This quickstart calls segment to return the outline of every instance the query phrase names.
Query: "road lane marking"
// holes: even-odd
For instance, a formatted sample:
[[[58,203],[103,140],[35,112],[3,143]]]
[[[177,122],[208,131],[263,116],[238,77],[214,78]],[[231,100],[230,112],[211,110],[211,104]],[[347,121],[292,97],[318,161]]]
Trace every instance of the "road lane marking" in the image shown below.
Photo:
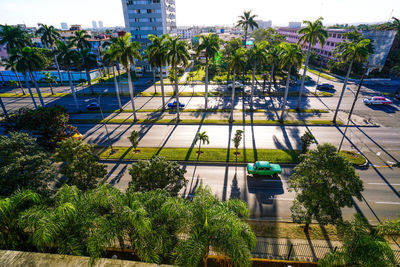
[[[273,180],[272,180],[265,179],[261,181],[265,182],[283,182],[280,180]]]
[[[400,205],[400,202],[374,202],[377,204],[383,204],[396,205]]]

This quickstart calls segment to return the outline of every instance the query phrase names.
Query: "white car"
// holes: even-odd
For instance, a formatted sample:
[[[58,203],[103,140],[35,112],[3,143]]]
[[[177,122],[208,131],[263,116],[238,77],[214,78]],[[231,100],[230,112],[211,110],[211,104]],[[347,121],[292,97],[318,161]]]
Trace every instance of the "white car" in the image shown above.
[[[369,105],[388,105],[392,104],[392,101],[384,97],[378,96],[373,96],[375,97],[365,98],[363,100],[364,104]]]
[[[235,89],[243,89],[244,87],[244,85],[243,84],[239,82],[235,82]],[[233,87],[233,83],[229,83],[231,84],[228,84],[227,88],[228,86],[228,90],[229,89],[231,90]]]

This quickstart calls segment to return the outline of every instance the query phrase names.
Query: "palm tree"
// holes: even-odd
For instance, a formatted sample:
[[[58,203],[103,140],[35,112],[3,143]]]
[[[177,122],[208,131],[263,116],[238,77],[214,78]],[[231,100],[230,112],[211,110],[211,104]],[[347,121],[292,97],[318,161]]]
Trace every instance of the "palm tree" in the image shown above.
[[[0,64],[4,66],[6,70],[11,70],[14,74],[16,76],[18,83],[17,87],[18,85],[21,88],[23,96],[24,95],[26,94],[22,85],[21,81],[17,72],[16,66],[16,62],[11,60],[10,56],[8,59],[3,59],[2,63]]]
[[[250,109],[253,110],[253,106],[254,100],[253,102],[255,88],[256,74],[257,67],[266,63],[267,57],[266,46],[267,48],[268,43],[267,41],[263,41],[258,44],[254,44],[254,45],[248,52],[248,60],[249,62],[253,67],[252,87],[251,92],[251,102]]]
[[[216,54],[220,49],[220,40],[218,36],[218,35],[210,33],[208,36],[200,36],[200,43],[198,47],[197,48],[197,55],[203,53],[206,59],[205,78],[205,110],[207,110],[208,106],[208,90],[209,76],[208,72],[209,64],[209,60],[214,58]]]
[[[299,45],[295,44],[283,43],[281,44],[282,48],[280,56],[281,66],[287,66],[287,76],[286,87],[284,96],[284,100],[281,107],[281,111],[280,122],[283,123],[284,119],[284,114],[287,101],[287,97],[288,95],[290,78],[291,70],[294,65],[300,65],[303,59],[303,54],[301,49]]]
[[[0,46],[5,45],[6,45],[7,52],[10,53],[12,49],[21,49],[27,46],[31,45],[31,43],[30,39],[25,31],[24,31],[19,27],[15,27],[7,25],[0,25]]]
[[[269,47],[267,51],[267,61],[271,66],[270,80],[269,85],[269,90],[268,88],[269,93],[271,93],[272,85],[272,83],[276,84],[275,75],[276,70],[280,67],[280,62],[279,57],[281,50],[281,46],[277,45],[276,45]]]
[[[209,137],[206,133],[205,131],[203,132],[199,132],[196,137],[195,139],[195,143],[196,145],[198,141],[199,142],[199,146],[198,155],[200,155],[201,151],[201,146],[202,142],[204,145],[205,143],[209,144]]]
[[[104,53],[103,60],[103,64],[108,67],[111,66],[112,68],[114,83],[115,88],[116,92],[117,99],[120,111],[123,111],[123,108],[121,102],[119,90],[119,87],[115,71],[115,60],[116,62],[115,54],[112,49],[111,47]]]
[[[209,254],[211,248],[218,253],[224,254],[227,261],[233,266],[251,266],[251,251],[255,246],[257,241],[256,237],[248,224],[240,219],[246,220],[249,216],[249,212],[246,204],[239,200],[230,200],[223,202],[219,201],[212,193],[209,187],[200,186],[196,191],[193,201],[186,203],[190,212],[188,224],[190,225],[189,232],[184,239],[180,239],[178,244],[175,249],[175,264],[179,266],[199,266],[202,261],[204,267],[207,267],[207,262]]]
[[[27,79],[26,74],[28,73],[32,82],[33,82],[36,88],[40,103],[43,107],[45,106],[38,84],[33,74],[33,71],[39,70],[43,68],[44,63],[42,59],[36,52],[33,48],[28,46],[21,49],[12,50],[11,57],[11,61],[15,61],[16,63],[17,70],[25,74],[24,75],[25,82]],[[31,94],[30,86],[28,88]],[[28,86],[28,81],[27,84]]]
[[[235,103],[235,90],[236,74],[243,70],[247,59],[246,56],[246,49],[242,48],[239,48],[230,55],[228,59],[228,69],[233,73],[232,94],[231,112],[229,121],[233,123],[233,114]]]
[[[347,73],[343,86],[336,110],[333,118],[333,122],[336,123],[337,116],[341,103],[348,81],[352,68],[354,62],[362,63],[367,60],[371,50],[370,39],[364,39],[356,41],[339,43],[336,49],[337,55],[344,62],[349,63],[349,67]]]
[[[128,82],[131,101],[135,123],[137,121],[137,117],[136,112],[134,101],[134,89],[131,76],[131,66],[135,64],[135,59],[141,60],[142,58],[139,51],[140,47],[140,44],[136,42],[131,42],[131,35],[132,34],[128,33],[124,36],[120,37],[110,46],[115,56],[118,60],[123,65],[126,70],[128,74]]]
[[[81,67],[85,69],[87,79],[89,87],[91,88],[91,93],[94,94],[94,89],[92,86],[90,74],[90,69],[97,67],[97,58],[95,54],[91,53],[91,49],[89,48],[82,48],[84,49],[80,50],[80,56],[82,60],[81,64]]]
[[[188,65],[189,58],[190,58],[188,50],[188,46],[186,42],[182,40],[178,40],[180,39],[180,35],[174,38],[168,38],[168,43],[167,60],[169,64],[173,67],[175,82],[175,93],[177,105],[177,121],[180,121],[179,93],[178,86],[178,65],[180,65],[184,67]]]
[[[322,22],[323,18],[321,17],[314,22],[308,21],[304,21],[302,22],[308,26],[299,30],[297,34],[302,35],[299,39],[298,44],[302,43],[303,48],[308,44],[307,56],[306,58],[303,75],[300,88],[299,90],[299,94],[297,106],[297,110],[299,110],[301,101],[302,94],[302,90],[303,90],[310,56],[311,48],[317,44],[318,41],[322,48],[324,46],[325,42],[328,37],[328,32],[324,28]]]
[[[55,26],[47,26],[49,25],[39,23],[39,29],[35,32],[41,36],[41,40],[45,47],[50,49],[54,51],[56,47],[56,42],[60,37],[60,35],[54,27]],[[57,61],[56,53],[54,53],[54,60],[57,70],[61,86],[63,86],[62,79],[58,62]]]
[[[42,72],[43,76],[44,74],[44,78],[42,78],[42,80],[50,85],[51,94],[53,95],[54,94],[53,90],[53,86],[51,85],[56,84],[57,84],[57,79],[56,81],[55,76],[51,76],[51,73],[47,71],[48,72]]]
[[[151,42],[152,42],[148,47],[149,55],[148,53],[149,58],[149,62],[153,65],[158,67],[159,71],[159,75],[161,84],[162,100],[162,109],[166,108],[165,107],[165,99],[164,86],[163,67],[166,65],[168,48],[168,37],[167,35],[163,35],[159,37],[155,35],[150,34],[148,37]]]
[[[240,19],[239,20],[236,27],[241,27],[244,29],[245,33],[245,48],[247,48],[247,41],[248,31],[249,29],[253,30],[254,28],[258,28],[258,25],[255,19],[257,16],[258,15],[253,15],[252,16],[251,11],[244,11],[243,15],[239,16]]]
[[[4,115],[7,119],[9,118],[8,113],[4,104],[0,96],[0,105],[3,111]]]
[[[68,75],[71,92],[73,96],[74,100],[77,110],[79,110],[79,106],[76,95],[75,90],[73,83],[72,78],[70,71],[73,66],[79,66],[79,57],[80,59],[79,53],[75,50],[73,48],[74,44],[70,42],[65,43],[60,41],[56,41],[57,49],[56,54],[57,52],[57,59],[58,61],[64,68],[67,71]]]
[[[84,30],[79,30],[75,32],[75,35],[70,38],[70,41],[76,45],[81,52],[84,48],[91,48],[91,45],[89,41],[88,40],[91,36]]]

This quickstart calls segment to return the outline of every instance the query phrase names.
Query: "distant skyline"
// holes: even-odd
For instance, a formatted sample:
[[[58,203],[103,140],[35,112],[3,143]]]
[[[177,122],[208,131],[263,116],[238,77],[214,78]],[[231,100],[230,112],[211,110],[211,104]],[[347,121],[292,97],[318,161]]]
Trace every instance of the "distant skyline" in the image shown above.
[[[177,26],[190,26],[233,25],[244,10],[251,10],[258,15],[257,19],[264,20],[272,20],[273,26],[285,26],[291,21],[314,20],[320,16],[324,17],[324,24],[329,25],[336,23],[361,23],[384,22],[389,20],[391,16],[400,17],[400,0],[394,0],[305,0],[301,1],[295,0],[266,1],[258,0],[204,0],[200,1],[190,0],[176,0]],[[60,22],[66,22],[70,24],[81,24],[85,28],[90,28],[93,21],[103,21],[105,27],[124,26],[121,0],[10,0],[1,0],[0,11],[0,24],[25,24],[29,26],[37,26],[37,23],[44,23],[60,28]]]

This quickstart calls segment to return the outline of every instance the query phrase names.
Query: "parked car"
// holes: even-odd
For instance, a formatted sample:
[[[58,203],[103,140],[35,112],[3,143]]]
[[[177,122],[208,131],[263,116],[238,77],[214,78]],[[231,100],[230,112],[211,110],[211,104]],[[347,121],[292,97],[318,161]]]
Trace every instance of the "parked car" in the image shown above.
[[[168,103],[168,108],[177,108],[177,102],[175,101],[172,103]],[[180,102],[179,103],[179,107],[181,108],[185,107],[185,104],[184,104]]]
[[[325,83],[317,85],[317,89],[319,90],[323,89],[321,90],[330,90],[334,89],[334,85],[328,83]]]
[[[375,97],[365,98],[363,100],[364,104],[369,105],[388,105],[392,104],[392,101],[384,97],[380,96],[373,96]]]
[[[96,110],[100,109],[100,107],[98,103],[97,102],[93,102],[87,105],[87,107],[88,110]]]
[[[282,172],[281,168],[279,164],[271,164],[267,161],[257,161],[254,163],[248,163],[247,166],[247,170],[248,174],[252,174],[254,176],[260,175],[277,176]]]
[[[243,89],[244,87],[245,86],[241,83],[236,81],[235,84],[235,89]],[[232,90],[233,86],[233,83],[229,83],[231,84],[228,84],[227,88],[231,90]]]

